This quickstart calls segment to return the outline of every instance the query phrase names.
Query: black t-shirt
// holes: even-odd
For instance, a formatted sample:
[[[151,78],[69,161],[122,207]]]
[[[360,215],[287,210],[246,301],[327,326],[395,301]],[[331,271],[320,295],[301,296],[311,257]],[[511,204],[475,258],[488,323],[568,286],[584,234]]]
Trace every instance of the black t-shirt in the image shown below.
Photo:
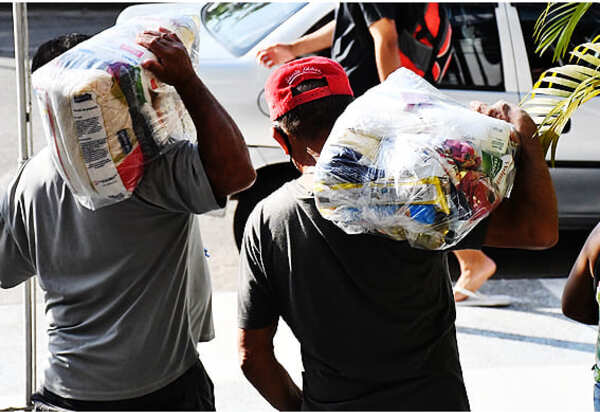
[[[259,329],[274,324],[281,315],[300,343],[304,368],[304,407],[311,409],[431,409],[460,410],[468,407],[458,356],[454,326],[455,310],[448,271],[447,252],[412,249],[408,244],[373,235],[349,235],[321,217],[311,195],[301,183],[302,178],[285,185],[259,204],[252,213],[246,227],[241,254],[239,300],[239,326],[244,329]],[[480,248],[485,233],[485,225],[481,224],[460,248]]]
[[[348,75],[354,94],[358,97],[371,87],[379,84],[379,80],[375,58],[373,39],[369,31],[369,26],[383,18],[389,18],[395,21],[397,30],[400,34],[403,29],[412,27],[419,18],[423,16],[425,4],[421,3],[353,3],[341,2],[336,9],[335,16],[336,25],[334,35],[334,41],[332,47],[332,58],[341,64]]]

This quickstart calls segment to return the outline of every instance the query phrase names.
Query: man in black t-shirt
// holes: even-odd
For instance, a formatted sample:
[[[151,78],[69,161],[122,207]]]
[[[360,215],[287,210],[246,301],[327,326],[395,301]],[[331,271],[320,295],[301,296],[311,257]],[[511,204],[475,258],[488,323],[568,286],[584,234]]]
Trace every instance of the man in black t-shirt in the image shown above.
[[[445,10],[436,3],[342,3],[335,9],[335,19],[315,32],[302,37],[289,44],[276,44],[258,51],[257,56],[259,63],[269,67],[289,61],[299,56],[330,48],[332,58],[342,65],[348,76],[354,95],[358,97],[372,87],[385,80],[389,74],[400,67],[406,67],[434,84],[441,81],[452,58],[451,36],[452,32]],[[455,300],[467,305],[486,306],[506,306],[512,301],[506,296],[488,296],[475,293],[496,270],[496,264],[480,250],[456,250],[455,254],[461,269],[461,275],[457,281],[454,294]]]
[[[312,193],[311,171],[335,121],[353,98],[347,77],[339,64],[321,56],[292,61],[275,70],[267,81],[265,91],[273,123],[272,134],[303,175],[298,179],[286,184],[257,205],[246,224],[240,256],[240,285],[238,298],[239,350],[242,370],[247,378],[274,407],[281,410],[464,410],[469,408],[456,345],[455,313],[445,251],[429,251],[410,248],[407,243],[370,235],[349,235],[319,215]],[[488,223],[479,225],[459,247],[479,248],[483,244],[499,247],[543,248],[552,246],[558,240],[556,198],[541,146],[532,136],[536,129],[530,117],[517,107],[501,102],[489,107],[479,102],[474,108],[482,113],[511,122],[521,137],[521,152],[512,194],[487,219]],[[281,316],[300,342],[304,369],[301,391],[274,355],[273,339]]]

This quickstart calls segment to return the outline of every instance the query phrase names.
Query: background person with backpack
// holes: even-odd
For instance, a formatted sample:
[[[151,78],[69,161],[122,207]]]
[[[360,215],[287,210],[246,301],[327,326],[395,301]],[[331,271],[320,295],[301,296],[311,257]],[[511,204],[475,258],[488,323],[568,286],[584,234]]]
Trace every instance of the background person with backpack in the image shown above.
[[[342,65],[348,76],[353,92],[357,96],[386,79],[388,75],[400,67],[406,67],[433,83],[441,82],[452,56],[451,38],[452,30],[444,9],[436,3],[403,4],[391,3],[342,3],[335,9],[335,19],[315,32],[302,37],[289,44],[276,44],[260,50],[256,55],[259,62],[269,68],[289,61],[300,56],[331,48],[331,57]]]

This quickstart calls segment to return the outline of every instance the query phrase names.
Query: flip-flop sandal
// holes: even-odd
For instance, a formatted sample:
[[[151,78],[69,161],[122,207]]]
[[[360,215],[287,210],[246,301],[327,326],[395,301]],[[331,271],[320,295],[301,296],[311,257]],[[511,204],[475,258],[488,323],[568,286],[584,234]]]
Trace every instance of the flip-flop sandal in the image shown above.
[[[475,292],[459,287],[454,286],[453,292],[457,292],[467,296],[467,298],[456,302],[456,306],[495,307],[505,307],[510,305],[515,301],[510,296],[502,295],[487,295],[479,292]]]

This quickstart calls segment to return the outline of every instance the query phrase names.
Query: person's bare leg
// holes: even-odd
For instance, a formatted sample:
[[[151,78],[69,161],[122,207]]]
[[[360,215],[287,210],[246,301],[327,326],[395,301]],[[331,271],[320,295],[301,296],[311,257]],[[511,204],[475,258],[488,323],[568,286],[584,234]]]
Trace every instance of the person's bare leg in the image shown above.
[[[473,292],[477,291],[496,271],[496,266],[495,262],[481,251],[472,249],[453,251],[460,265],[461,274],[456,283],[456,287],[466,289]],[[455,301],[462,301],[468,297],[460,292],[454,292]]]

